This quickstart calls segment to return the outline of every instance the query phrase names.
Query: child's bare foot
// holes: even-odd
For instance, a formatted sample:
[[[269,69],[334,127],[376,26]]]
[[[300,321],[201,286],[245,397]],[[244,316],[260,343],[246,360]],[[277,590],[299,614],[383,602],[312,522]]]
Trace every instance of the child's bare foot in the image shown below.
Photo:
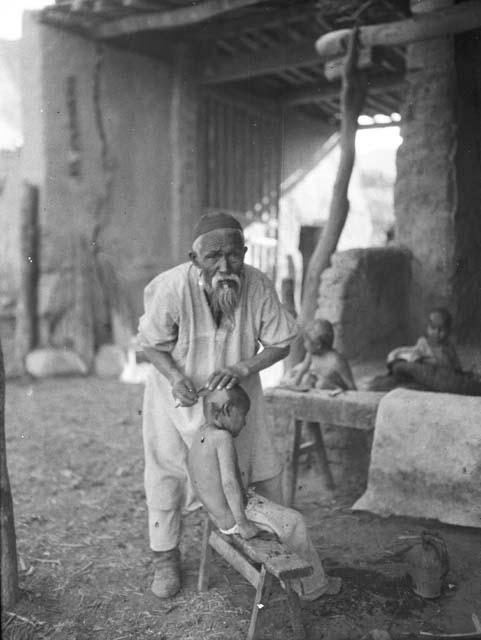
[[[324,593],[327,595],[336,595],[341,591],[342,587],[342,578],[340,577],[328,577],[328,587],[326,592]]]
[[[342,585],[342,578],[338,577],[327,577],[327,588],[320,593],[316,593],[304,595],[299,595],[300,600],[304,602],[314,602],[321,598],[325,596],[329,596],[336,595],[341,591]]]

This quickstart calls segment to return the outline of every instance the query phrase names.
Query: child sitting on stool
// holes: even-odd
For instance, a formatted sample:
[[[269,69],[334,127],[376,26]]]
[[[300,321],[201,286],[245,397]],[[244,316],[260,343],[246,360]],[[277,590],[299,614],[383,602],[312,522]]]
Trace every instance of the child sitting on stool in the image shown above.
[[[189,453],[188,467],[192,483],[199,498],[208,512],[211,519],[221,532],[227,535],[238,534],[247,539],[254,537],[262,530],[274,533],[287,548],[311,564],[314,570],[312,575],[293,582],[293,587],[301,599],[311,601],[327,593],[332,594],[340,592],[341,578],[326,578],[321,561],[310,539],[304,519],[299,512],[277,504],[251,491],[245,492],[241,478],[234,443],[234,439],[244,427],[250,406],[249,397],[241,387],[237,385],[229,390],[214,391],[204,398],[204,414],[207,422],[197,432]]]
[[[355,390],[356,388],[349,363],[343,355],[333,348],[334,336],[333,326],[329,321],[322,319],[315,319],[307,324],[303,330],[304,344],[306,352],[304,360],[287,373],[280,385],[304,388]]]

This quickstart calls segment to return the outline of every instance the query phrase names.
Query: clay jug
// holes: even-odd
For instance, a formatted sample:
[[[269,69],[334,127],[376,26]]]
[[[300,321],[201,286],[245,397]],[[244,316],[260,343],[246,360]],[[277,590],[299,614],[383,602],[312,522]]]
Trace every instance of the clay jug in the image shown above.
[[[418,540],[406,554],[406,559],[408,563],[408,574],[411,578],[413,591],[422,597],[430,599],[439,597],[441,594],[443,583],[449,569],[449,562],[447,550],[445,542],[439,535],[423,532]]]

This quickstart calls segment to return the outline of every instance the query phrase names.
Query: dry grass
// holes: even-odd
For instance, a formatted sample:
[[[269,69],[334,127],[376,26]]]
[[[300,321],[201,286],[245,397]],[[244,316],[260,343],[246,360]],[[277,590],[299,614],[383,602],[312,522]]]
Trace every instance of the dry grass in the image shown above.
[[[14,608],[2,611],[3,638],[7,640],[145,640],[244,639],[248,624],[254,590],[218,558],[214,564],[209,592],[198,594],[196,588],[202,520],[196,512],[187,518],[182,540],[184,584],[181,594],[169,601],[160,601],[149,592],[152,568],[148,549],[143,484],[143,461],[141,437],[141,387],[93,379],[52,380],[39,383],[10,383],[7,388],[7,454],[14,501],[20,574],[21,598]],[[305,505],[313,536],[330,572],[344,577],[342,594],[305,607],[303,614],[309,637],[357,638],[372,627],[390,628],[395,631],[441,628],[452,630],[471,630],[470,613],[476,612],[476,593],[481,593],[481,555],[478,533],[444,528],[452,557],[454,590],[440,601],[426,604],[410,592],[403,577],[402,565],[396,564],[385,548],[401,533],[418,532],[423,524],[353,515],[348,510],[322,503]],[[265,609],[261,637],[271,640],[289,640],[292,636],[285,607],[278,591],[274,602]]]

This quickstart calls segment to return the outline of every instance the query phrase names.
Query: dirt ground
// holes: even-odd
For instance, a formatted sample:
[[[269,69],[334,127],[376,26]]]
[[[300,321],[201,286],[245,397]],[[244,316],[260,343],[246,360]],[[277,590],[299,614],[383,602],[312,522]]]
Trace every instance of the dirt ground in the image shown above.
[[[7,455],[14,502],[20,573],[21,598],[14,608],[2,611],[3,638],[13,640],[44,638],[56,640],[142,640],[153,638],[165,640],[214,639],[242,640],[247,632],[253,588],[220,559],[216,557],[209,592],[199,594],[196,590],[202,518],[198,512],[186,517],[182,543],[184,583],[181,593],[169,602],[156,599],[149,590],[152,567],[148,549],[142,472],[141,413],[142,387],[93,378],[11,382],[7,386]],[[388,630],[395,638],[426,631],[436,633],[473,632],[472,613],[481,617],[481,532],[404,518],[382,519],[369,514],[351,513],[352,496],[338,496],[334,500],[311,494],[302,496],[296,506],[303,512],[328,573],[343,577],[342,593],[302,606],[308,639],[357,639],[374,628]],[[410,590],[399,537],[418,533],[424,529],[440,533],[448,544],[451,566],[444,594],[436,600],[425,601]],[[280,589],[263,612],[259,638],[288,640],[293,637]]]

